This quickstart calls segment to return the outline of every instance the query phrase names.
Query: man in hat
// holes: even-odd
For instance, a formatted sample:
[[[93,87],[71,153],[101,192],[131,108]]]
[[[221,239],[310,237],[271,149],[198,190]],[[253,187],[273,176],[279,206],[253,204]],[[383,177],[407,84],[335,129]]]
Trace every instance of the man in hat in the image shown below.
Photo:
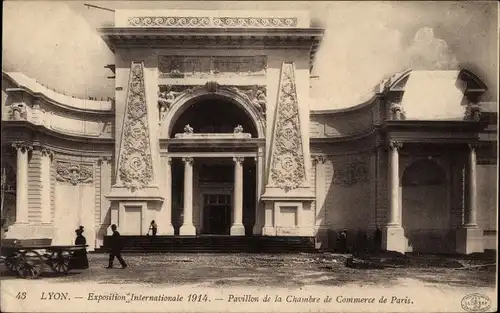
[[[120,234],[117,230],[117,226],[114,224],[112,224],[111,227],[113,234],[111,237],[110,244],[110,249],[109,264],[107,268],[113,268],[114,257],[115,258],[116,257],[120,263],[123,269],[127,267],[127,265],[123,259],[121,255],[122,245]]]

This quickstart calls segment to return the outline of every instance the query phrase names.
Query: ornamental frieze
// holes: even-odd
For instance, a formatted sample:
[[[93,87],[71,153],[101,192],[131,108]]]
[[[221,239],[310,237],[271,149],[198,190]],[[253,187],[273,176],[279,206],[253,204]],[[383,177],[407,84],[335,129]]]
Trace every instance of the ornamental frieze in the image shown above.
[[[209,17],[165,17],[143,16],[137,17],[132,17],[128,19],[128,26],[143,26],[150,27],[154,26],[173,27],[203,27],[208,26],[212,23]]]
[[[333,184],[342,186],[349,187],[359,183],[368,182],[368,173],[367,164],[364,162],[357,162],[355,163],[351,163],[347,164],[337,165],[334,167],[333,180]]]
[[[127,22],[129,26],[141,27],[231,27],[254,28],[290,28],[297,27],[298,23],[298,18],[294,17],[286,17],[282,18],[276,17],[219,17],[189,16],[185,17],[179,16],[138,16],[128,18]]]
[[[159,74],[160,78],[183,78],[188,77],[193,78],[222,77],[266,75],[267,66],[267,60],[266,56],[159,56]]]
[[[272,154],[269,187],[277,187],[288,191],[302,186],[306,178],[302,138],[301,133],[298,105],[293,63],[283,63],[279,89],[279,95],[276,110],[275,135],[272,145],[273,147]]]
[[[123,186],[135,188],[142,188],[148,185],[153,179],[152,159],[151,152],[147,113],[147,105],[144,79],[143,64],[138,62],[132,62],[128,94],[122,139],[120,151],[119,171],[118,169],[120,181]]]
[[[238,17],[215,17],[213,20],[214,26],[219,27],[239,27],[262,28],[266,27],[273,28],[277,28],[285,27],[283,28],[297,27],[298,18],[277,18],[273,17],[265,18],[256,18],[250,17],[246,18]]]
[[[93,166],[91,165],[79,164],[75,162],[67,162],[59,161],[56,165],[56,180],[62,182],[69,183],[73,185],[84,183],[93,183]]]

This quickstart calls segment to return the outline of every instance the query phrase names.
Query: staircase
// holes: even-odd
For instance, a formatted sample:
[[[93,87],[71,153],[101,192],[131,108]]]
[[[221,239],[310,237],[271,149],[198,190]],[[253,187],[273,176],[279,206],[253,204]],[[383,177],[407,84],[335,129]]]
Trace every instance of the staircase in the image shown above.
[[[206,236],[159,236],[154,237],[148,236],[120,236],[124,247],[123,252],[130,253],[237,253],[241,252],[254,253],[295,253],[300,252],[309,253],[318,252],[315,248],[315,242],[313,237],[255,236],[251,237],[241,236],[208,235]],[[104,245],[94,252],[106,252],[109,245],[110,236],[104,237]]]

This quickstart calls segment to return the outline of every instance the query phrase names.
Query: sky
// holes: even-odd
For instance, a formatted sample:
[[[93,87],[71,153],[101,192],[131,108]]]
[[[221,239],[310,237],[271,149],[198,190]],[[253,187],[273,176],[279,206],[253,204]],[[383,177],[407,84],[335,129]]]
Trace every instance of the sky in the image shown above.
[[[66,94],[85,98],[89,96],[100,98],[112,97],[114,93],[114,80],[106,78],[113,75],[105,66],[114,63],[114,56],[99,36],[96,28],[113,26],[113,12],[86,8],[84,3],[115,9],[157,9],[236,10],[309,10],[312,20],[312,26],[325,28],[325,33],[317,55],[312,75],[319,77],[313,81],[311,95],[321,108],[342,108],[356,105],[370,97],[374,86],[394,73],[410,68],[426,70],[468,68],[478,75],[491,88],[484,100],[495,101],[498,91],[497,71],[498,11],[496,2],[333,2],[315,1],[311,2],[291,1],[276,2],[254,1],[206,1],[202,3],[197,1],[58,1],[49,2],[5,1],[3,11],[3,70],[8,71],[20,71],[49,87]]]

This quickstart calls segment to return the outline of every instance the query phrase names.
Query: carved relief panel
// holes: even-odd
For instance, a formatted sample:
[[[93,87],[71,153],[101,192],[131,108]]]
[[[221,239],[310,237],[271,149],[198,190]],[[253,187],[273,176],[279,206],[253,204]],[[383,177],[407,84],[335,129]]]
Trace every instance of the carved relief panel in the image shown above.
[[[217,76],[225,77],[240,76],[265,75],[267,67],[267,60],[266,56],[159,56],[159,74],[160,78],[183,78],[187,77],[196,78],[203,78]]]
[[[180,96],[191,93],[196,90],[206,88],[210,88],[208,84],[203,86],[201,85],[160,85],[158,93],[158,105],[160,120],[161,121],[171,108],[173,104]],[[258,112],[265,118],[267,103],[267,88],[263,85],[250,85],[248,86],[219,86],[215,89],[224,89],[233,91],[245,97],[250,103],[254,105]]]
[[[93,166],[88,164],[80,164],[76,162],[72,162],[58,161],[56,164],[56,180],[61,182],[68,183],[74,185],[93,182]]]

